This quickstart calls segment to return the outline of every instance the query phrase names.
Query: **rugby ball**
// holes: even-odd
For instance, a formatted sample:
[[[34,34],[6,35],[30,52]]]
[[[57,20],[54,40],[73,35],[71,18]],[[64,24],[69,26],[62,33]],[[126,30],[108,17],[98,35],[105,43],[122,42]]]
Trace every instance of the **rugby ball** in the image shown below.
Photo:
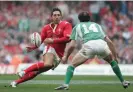
[[[41,37],[39,33],[37,32],[35,32],[31,34],[30,37],[30,41],[32,45],[39,47],[41,44]]]

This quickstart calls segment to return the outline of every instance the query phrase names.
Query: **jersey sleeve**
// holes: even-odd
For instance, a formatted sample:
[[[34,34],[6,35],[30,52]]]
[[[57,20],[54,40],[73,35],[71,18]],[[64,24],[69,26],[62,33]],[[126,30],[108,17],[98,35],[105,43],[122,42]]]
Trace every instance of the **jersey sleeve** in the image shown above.
[[[70,37],[71,40],[77,40],[78,36],[77,30],[77,26],[75,26],[72,31],[72,33]]]
[[[63,31],[63,37],[54,39],[54,43],[65,43],[70,41],[70,37],[72,30],[72,28],[71,24],[67,22],[65,25],[65,27]]]
[[[63,32],[64,37],[70,37],[72,30],[72,25],[71,24],[67,22],[64,29],[64,34]]]
[[[44,39],[45,41],[46,35],[46,26],[42,28],[41,33],[41,43],[43,43]]]

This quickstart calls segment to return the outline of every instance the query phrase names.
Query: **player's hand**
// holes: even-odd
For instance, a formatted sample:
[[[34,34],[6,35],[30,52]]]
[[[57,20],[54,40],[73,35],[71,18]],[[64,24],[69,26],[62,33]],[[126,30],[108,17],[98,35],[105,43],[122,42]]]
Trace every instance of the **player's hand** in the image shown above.
[[[30,52],[37,48],[36,46],[27,46],[26,49],[27,52]]]
[[[49,44],[53,43],[53,39],[51,38],[47,38],[44,40],[44,44]]]
[[[66,64],[68,59],[66,56],[63,56],[61,62],[64,64]]]

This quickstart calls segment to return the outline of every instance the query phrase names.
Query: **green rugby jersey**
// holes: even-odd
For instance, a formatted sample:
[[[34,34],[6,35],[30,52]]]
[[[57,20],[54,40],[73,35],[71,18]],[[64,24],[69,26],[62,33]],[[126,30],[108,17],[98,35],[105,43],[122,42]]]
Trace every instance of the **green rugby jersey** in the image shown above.
[[[85,43],[91,40],[104,39],[105,35],[105,34],[100,25],[96,23],[92,22],[82,22],[78,24],[74,27],[70,38],[73,40],[77,40],[78,38],[82,39],[84,43]]]

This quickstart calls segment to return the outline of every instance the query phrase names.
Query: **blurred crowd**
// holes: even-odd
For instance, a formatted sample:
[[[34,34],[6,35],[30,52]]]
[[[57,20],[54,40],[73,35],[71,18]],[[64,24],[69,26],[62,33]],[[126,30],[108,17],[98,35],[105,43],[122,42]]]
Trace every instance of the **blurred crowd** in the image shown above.
[[[0,1],[0,64],[16,64],[16,65],[20,63],[31,63],[40,61],[42,59],[41,57],[43,49],[43,45],[41,45],[39,49],[30,53],[26,53],[25,50],[25,46],[30,43],[29,39],[29,35],[34,32],[36,31],[40,32],[42,27],[50,21],[50,12],[53,7],[59,7],[61,10],[63,14],[63,20],[66,20],[70,22],[74,26],[78,23],[79,23],[78,17],[77,17],[79,12],[84,11],[88,11],[91,16],[91,20],[96,22],[100,24],[107,35],[111,38],[115,45],[119,58],[119,63],[124,64],[129,64],[133,63],[133,10],[133,2],[131,1]],[[70,59],[71,61],[71,57],[82,47],[80,46],[82,45],[77,45],[77,47],[71,56]],[[99,60],[101,61],[97,61],[102,63],[103,61]],[[78,44],[82,43],[78,42]]]

